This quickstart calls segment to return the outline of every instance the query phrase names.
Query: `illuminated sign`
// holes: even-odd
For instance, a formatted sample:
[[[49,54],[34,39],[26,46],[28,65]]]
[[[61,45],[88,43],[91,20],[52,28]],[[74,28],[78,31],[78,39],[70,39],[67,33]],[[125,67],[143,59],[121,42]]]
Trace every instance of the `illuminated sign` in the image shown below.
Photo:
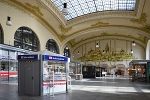
[[[56,56],[44,55],[44,60],[49,60],[56,61],[67,62],[68,60],[68,58],[66,57]]]
[[[38,60],[39,58],[39,56],[37,55],[18,55],[18,60]]]

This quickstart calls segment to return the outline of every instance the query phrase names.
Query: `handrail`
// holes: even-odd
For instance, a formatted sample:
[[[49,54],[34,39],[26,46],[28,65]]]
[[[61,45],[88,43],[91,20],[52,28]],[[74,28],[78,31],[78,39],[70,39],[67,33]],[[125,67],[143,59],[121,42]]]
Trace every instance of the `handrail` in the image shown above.
[[[71,85],[71,76],[68,76],[68,86],[70,90],[72,86]]]

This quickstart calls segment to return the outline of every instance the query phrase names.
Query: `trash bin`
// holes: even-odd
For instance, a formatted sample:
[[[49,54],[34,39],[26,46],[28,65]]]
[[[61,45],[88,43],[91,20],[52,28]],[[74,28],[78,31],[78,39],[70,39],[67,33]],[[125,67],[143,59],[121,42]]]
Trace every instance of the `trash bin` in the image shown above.
[[[82,80],[83,76],[82,74],[76,74],[76,75],[75,79],[78,80]]]

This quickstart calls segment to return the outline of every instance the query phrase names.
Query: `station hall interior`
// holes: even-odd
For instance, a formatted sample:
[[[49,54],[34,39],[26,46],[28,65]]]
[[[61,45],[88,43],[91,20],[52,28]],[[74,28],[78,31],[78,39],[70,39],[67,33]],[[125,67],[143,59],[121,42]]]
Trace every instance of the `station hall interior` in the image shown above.
[[[13,100],[60,100],[61,97],[64,100],[117,100],[115,99],[123,100],[127,99],[128,100],[149,100],[150,98],[150,22],[150,12],[149,10],[150,0],[0,0],[0,76],[0,99]],[[53,81],[47,80],[52,77]],[[27,86],[32,87],[24,89]],[[26,81],[31,80],[30,83]]]

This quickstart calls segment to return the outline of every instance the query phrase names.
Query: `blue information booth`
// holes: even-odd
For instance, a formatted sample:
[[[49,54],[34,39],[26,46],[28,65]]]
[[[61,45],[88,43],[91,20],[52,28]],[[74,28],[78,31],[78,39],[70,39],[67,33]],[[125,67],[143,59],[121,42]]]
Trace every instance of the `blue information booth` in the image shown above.
[[[61,55],[45,50],[44,51],[36,52],[30,53],[32,54],[22,55],[18,55],[18,93],[21,94],[31,95],[36,96],[40,96],[50,94],[50,89],[53,88],[54,90],[53,92],[58,94],[59,93],[66,93],[68,90],[68,83],[69,69],[69,65],[70,59]],[[52,73],[53,71],[53,75]],[[54,84],[51,84],[52,83]]]

